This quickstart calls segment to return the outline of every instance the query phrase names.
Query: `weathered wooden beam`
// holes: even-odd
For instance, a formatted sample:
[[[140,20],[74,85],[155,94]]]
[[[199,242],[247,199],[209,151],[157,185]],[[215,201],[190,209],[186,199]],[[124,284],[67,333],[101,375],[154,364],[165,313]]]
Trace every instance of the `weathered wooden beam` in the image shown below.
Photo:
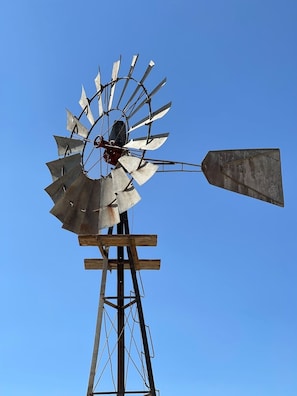
[[[157,246],[157,235],[135,235],[79,235],[78,237],[80,246],[103,246],[107,247],[112,246],[132,246],[130,245],[139,246]]]
[[[137,263],[136,264],[136,270],[158,270],[160,269],[161,261],[158,259],[139,259]],[[84,265],[86,270],[102,270],[104,262],[103,259],[90,258],[84,260]],[[117,269],[117,264],[118,264],[116,259],[109,259],[108,262],[108,269],[113,270]],[[124,260],[124,269],[129,269],[130,265],[129,260]]]

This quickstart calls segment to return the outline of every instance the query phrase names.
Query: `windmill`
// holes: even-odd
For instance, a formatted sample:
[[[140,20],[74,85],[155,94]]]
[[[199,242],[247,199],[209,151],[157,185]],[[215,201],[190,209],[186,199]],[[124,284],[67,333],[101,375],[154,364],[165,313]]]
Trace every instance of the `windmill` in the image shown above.
[[[87,396],[98,395],[133,395],[156,396],[158,392],[155,386],[151,360],[152,350],[149,331],[144,319],[139,278],[140,270],[160,269],[160,259],[139,259],[138,246],[157,246],[157,235],[135,235],[130,233],[127,211],[139,202],[140,196],[136,187],[145,183],[157,172],[176,171],[202,171],[211,184],[280,206],[284,205],[281,176],[280,153],[278,149],[258,149],[211,151],[205,157],[201,165],[150,158],[149,153],[161,147],[168,139],[168,132],[153,133],[153,124],[170,110],[171,101],[154,110],[152,102],[154,95],[167,83],[165,78],[151,89],[147,89],[147,79],[154,66],[154,61],[150,62],[139,78],[135,78],[138,55],[134,55],[124,77],[120,76],[121,58],[113,64],[110,82],[102,83],[100,70],[95,79],[95,93],[89,98],[83,86],[80,101],[81,113],[77,116],[67,109],[67,137],[55,136],[59,159],[46,163],[54,181],[45,189],[55,204],[50,212],[61,221],[63,228],[77,234],[81,246],[95,246],[99,248],[103,259],[85,259],[85,269],[102,269],[94,344],[87,392]],[[115,290],[110,296],[108,276],[112,272],[116,272]],[[140,377],[140,386],[135,387],[134,372]],[[107,313],[109,308],[115,313],[114,322]],[[113,250],[117,253],[115,258],[110,258]],[[106,375],[106,366],[112,367]],[[103,344],[103,331],[106,331]],[[139,333],[136,337],[135,327]],[[129,271],[130,277],[124,274]]]

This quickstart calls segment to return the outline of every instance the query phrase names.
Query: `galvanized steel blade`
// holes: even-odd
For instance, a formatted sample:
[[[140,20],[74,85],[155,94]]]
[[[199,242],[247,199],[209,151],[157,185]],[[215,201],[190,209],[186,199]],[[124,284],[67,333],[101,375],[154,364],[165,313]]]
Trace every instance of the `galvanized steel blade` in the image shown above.
[[[154,164],[145,161],[140,158],[135,157],[130,155],[125,155],[121,157],[120,157],[118,161],[135,180],[140,185],[144,184],[147,181],[155,174],[158,168],[158,166]]]
[[[85,193],[89,188],[89,193],[87,197],[85,197],[85,201],[89,199],[89,194],[92,192],[93,186],[91,179],[89,179],[81,172],[78,178],[66,189],[64,193],[56,203],[54,207],[52,208],[51,213],[55,216],[61,221],[64,222],[67,218],[72,216],[72,213],[77,210],[77,203],[80,197],[81,192]],[[84,207],[79,209],[85,209],[86,202],[84,202]]]
[[[117,202],[119,213],[122,213],[128,210],[139,202],[141,198],[140,196],[132,184],[130,184],[130,185],[125,191],[119,192],[115,195],[117,195]]]
[[[119,208],[117,203],[115,203],[108,206],[99,209],[99,221],[98,226],[99,230],[103,229],[104,228],[108,228],[120,223],[120,217]]]
[[[144,137],[133,139],[130,140],[127,144],[123,146],[124,148],[142,150],[155,150],[162,146],[165,142],[167,139],[169,135],[169,133],[165,133],[163,134],[153,135],[148,138],[149,137]]]
[[[116,193],[126,190],[130,185],[131,183],[131,181],[127,175],[122,167],[117,167],[119,168],[116,168],[111,171],[111,175],[113,183],[113,191]]]
[[[112,181],[111,177],[96,180],[90,179],[82,173],[81,175],[70,187],[63,196],[56,204],[52,210],[51,213],[61,220],[63,224],[63,228],[67,229],[78,234],[89,234],[87,233],[97,234],[101,228],[113,226],[119,222],[118,208],[116,202],[116,197],[112,190]]]
[[[79,121],[77,117],[72,114],[68,109],[66,109],[67,115],[67,125],[66,127],[69,132],[77,134],[80,136],[84,138],[87,138],[89,133],[88,129]]]
[[[57,217],[63,224],[63,228],[76,233],[77,234],[83,234],[88,233],[93,234],[97,234],[99,229],[98,226],[98,217],[100,193],[101,184],[99,180],[94,180],[88,179],[83,173],[78,180],[68,189],[62,199],[58,201],[54,208],[52,209],[51,213]]]
[[[248,149],[246,150],[236,150],[210,151],[206,156],[202,163],[202,170],[209,182],[213,185],[274,204],[280,206],[284,206],[284,201],[282,183],[280,156],[280,149]]]
[[[128,131],[128,133],[129,133],[138,128],[142,126],[147,125],[158,119],[162,118],[169,110],[171,106],[171,102],[168,103],[157,110],[150,115],[139,121],[131,127]]]
[[[60,136],[54,136],[55,139],[57,144],[58,150],[58,154],[59,156],[63,156],[76,153],[82,153],[85,144],[84,141],[76,139],[62,137]]]
[[[135,157],[131,155],[125,155],[121,157],[120,157],[118,161],[124,167],[126,171],[130,173],[138,169],[141,163],[142,162],[146,162],[139,158]]]
[[[132,176],[136,181],[139,185],[141,185],[148,181],[157,171],[158,170],[158,166],[154,164],[147,162],[145,164],[141,164],[141,167],[138,169],[132,172],[131,173]]]
[[[150,101],[154,94],[156,94],[166,83],[167,79],[165,77],[148,95],[136,108],[135,107],[131,113],[130,112],[127,118],[128,120],[134,115],[146,104]]]
[[[50,196],[53,201],[56,202],[62,197],[70,186],[79,178],[82,173],[82,167],[79,165],[77,165],[68,172],[61,177],[45,188],[45,190]]]
[[[89,100],[86,95],[86,93],[84,88],[82,85],[82,90],[81,97],[79,101],[79,103],[81,107],[89,121],[91,125],[94,125],[94,118],[90,107]]]
[[[129,105],[139,90],[143,84],[145,80],[148,76],[154,66],[155,65],[153,61],[151,60],[144,74],[139,82],[137,86],[128,100],[125,105],[123,109],[124,112],[126,112]]]
[[[134,69],[138,58],[138,55],[134,55],[132,59],[131,66],[130,64],[130,69],[127,77],[125,81],[125,83],[121,93],[117,104],[117,108],[118,108],[121,101],[125,92],[129,82],[133,74]]]
[[[95,84],[97,92],[98,103],[99,113],[99,118],[101,118],[104,112],[103,108],[102,97],[102,91],[101,78],[100,71],[98,71],[98,73],[95,79]]]
[[[100,202],[100,206],[101,208],[113,204],[116,198],[115,191],[114,193],[113,180],[111,174],[107,175],[109,176],[100,179],[101,181],[101,187]]]
[[[112,84],[111,84],[109,100],[108,107],[108,111],[110,111],[112,107],[112,105],[114,94],[115,89],[118,76],[118,74],[120,66],[120,60],[119,60],[115,62],[114,61],[112,72]]]
[[[49,169],[52,176],[53,181],[54,181],[61,177],[68,172],[82,163],[82,158],[81,154],[76,154],[68,156],[49,162],[46,163]]]

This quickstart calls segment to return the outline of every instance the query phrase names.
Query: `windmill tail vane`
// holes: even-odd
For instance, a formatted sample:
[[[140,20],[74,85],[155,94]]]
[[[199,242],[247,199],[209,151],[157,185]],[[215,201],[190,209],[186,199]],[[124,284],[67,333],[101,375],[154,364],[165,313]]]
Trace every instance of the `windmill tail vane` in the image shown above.
[[[210,184],[241,194],[283,207],[284,201],[281,172],[280,149],[243,149],[241,150],[233,150],[211,151],[207,154],[202,163],[202,170]]]
[[[170,160],[146,159],[159,166],[158,172],[168,173],[173,172],[203,173],[210,184],[225,189],[279,206],[284,207],[284,199],[282,183],[280,151],[276,148],[271,149],[247,149],[229,150],[209,151],[203,161],[201,165],[190,163]]]

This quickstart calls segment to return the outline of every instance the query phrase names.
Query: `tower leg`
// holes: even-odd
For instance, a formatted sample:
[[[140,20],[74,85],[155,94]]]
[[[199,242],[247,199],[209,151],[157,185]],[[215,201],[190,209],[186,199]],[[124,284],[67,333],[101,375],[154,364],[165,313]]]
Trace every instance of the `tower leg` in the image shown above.
[[[136,301],[139,318],[139,322],[142,339],[144,350],[146,364],[149,382],[150,392],[149,396],[156,396],[156,391],[155,387],[152,367],[149,349],[147,334],[145,324],[143,311],[140,293],[138,283],[135,266],[135,258],[138,259],[136,247],[134,245],[133,253],[130,246],[127,246],[128,257],[130,264],[130,268],[133,285],[136,298]],[[130,234],[127,213],[126,211],[123,215],[123,219],[125,231],[125,234]]]
[[[102,272],[100,292],[98,309],[97,316],[95,336],[91,365],[89,379],[87,392],[87,396],[93,396],[94,382],[96,371],[99,347],[103,313],[106,283],[108,264],[108,259],[107,255],[102,258],[104,263]]]
[[[105,299],[105,293],[107,276],[108,264],[108,248],[106,249],[100,248],[103,259],[103,265],[101,281],[99,300],[97,315],[96,327],[94,343],[92,358],[89,379],[87,392],[87,396],[93,396],[94,382],[96,370],[100,340],[101,331],[103,314]],[[109,228],[108,232],[109,236],[112,232],[112,228]]]
[[[124,257],[124,248],[121,246],[117,246],[117,262],[118,260],[117,269],[117,324],[118,344],[118,348],[117,381],[117,396],[124,396],[125,388],[125,338],[124,327],[125,323],[124,292],[124,267],[123,263]],[[123,234],[123,224],[122,222],[117,225],[117,234]]]

